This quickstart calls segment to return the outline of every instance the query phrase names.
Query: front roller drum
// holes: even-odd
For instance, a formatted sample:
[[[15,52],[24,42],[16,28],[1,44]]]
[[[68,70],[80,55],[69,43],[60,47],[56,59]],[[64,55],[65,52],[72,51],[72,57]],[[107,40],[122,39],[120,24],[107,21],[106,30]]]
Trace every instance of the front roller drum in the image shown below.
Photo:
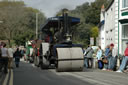
[[[56,70],[59,71],[82,71],[84,66],[84,59],[83,52],[82,48],[78,48],[80,47],[76,48],[57,48],[57,52],[58,58],[57,66]]]

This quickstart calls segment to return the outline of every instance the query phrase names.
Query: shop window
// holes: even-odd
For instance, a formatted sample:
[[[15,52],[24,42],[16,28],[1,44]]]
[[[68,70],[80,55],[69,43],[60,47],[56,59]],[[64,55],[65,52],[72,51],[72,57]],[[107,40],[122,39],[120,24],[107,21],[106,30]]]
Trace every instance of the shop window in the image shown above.
[[[128,7],[128,0],[122,0],[123,2],[122,7],[124,8]]]

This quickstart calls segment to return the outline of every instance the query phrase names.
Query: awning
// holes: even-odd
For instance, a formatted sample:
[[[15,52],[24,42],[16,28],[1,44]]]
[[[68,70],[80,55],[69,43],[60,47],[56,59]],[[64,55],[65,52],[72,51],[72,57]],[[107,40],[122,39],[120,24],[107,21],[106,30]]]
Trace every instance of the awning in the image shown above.
[[[119,19],[119,22],[122,24],[128,23],[128,18],[123,18],[125,19]]]

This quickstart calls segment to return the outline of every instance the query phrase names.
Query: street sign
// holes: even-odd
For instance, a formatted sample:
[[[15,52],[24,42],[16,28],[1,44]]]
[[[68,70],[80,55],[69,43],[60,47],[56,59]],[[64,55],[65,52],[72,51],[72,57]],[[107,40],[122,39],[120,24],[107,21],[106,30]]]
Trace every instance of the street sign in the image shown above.
[[[94,38],[92,36],[90,39],[90,45],[94,45]]]

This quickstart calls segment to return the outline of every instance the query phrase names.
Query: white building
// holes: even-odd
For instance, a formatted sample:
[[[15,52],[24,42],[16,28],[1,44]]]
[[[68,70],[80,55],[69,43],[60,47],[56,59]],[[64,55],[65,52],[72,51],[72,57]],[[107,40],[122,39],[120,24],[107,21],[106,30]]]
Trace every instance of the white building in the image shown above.
[[[128,42],[128,0],[120,0],[119,5],[119,9],[118,7],[119,11],[119,25],[118,30],[119,28],[119,46],[120,50],[119,48],[119,53],[123,53],[126,47],[125,43]]]
[[[99,28],[100,26],[100,36],[99,34],[100,40],[100,44],[103,50],[104,48],[105,50],[105,46],[109,45],[110,43],[114,43],[115,45],[118,49],[119,54],[123,54],[124,52],[124,50],[126,47],[125,43],[128,41],[128,0],[112,0],[112,1],[109,6],[105,9],[104,10],[104,6],[102,6],[101,11],[101,17],[100,21],[101,20],[100,24]]]

